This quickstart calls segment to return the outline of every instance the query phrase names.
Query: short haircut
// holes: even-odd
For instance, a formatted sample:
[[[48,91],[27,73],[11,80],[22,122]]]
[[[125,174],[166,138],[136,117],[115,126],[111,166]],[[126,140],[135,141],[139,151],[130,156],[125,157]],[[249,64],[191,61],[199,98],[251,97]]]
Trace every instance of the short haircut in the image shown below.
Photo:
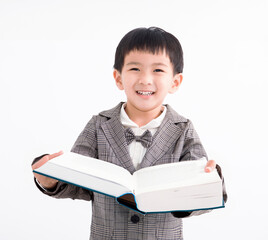
[[[129,32],[122,38],[117,47],[115,55],[114,69],[115,69],[121,72],[124,64],[124,60],[126,55],[130,52],[135,50],[149,52],[153,54],[157,54],[161,52],[165,52],[170,59],[173,66],[173,70],[174,74],[181,73],[183,72],[183,65],[184,65],[182,48],[180,43],[176,37],[160,28],[154,27],[148,28],[137,28]]]

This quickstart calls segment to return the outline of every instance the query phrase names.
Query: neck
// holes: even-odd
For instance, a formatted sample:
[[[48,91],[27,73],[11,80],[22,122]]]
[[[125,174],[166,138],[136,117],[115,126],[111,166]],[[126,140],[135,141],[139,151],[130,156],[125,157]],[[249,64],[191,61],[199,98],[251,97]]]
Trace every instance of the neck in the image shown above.
[[[134,122],[140,127],[141,127],[147,124],[153,120],[154,119],[161,115],[162,111],[163,111],[163,107],[161,106],[155,109],[147,111],[142,111],[138,109],[132,108],[130,106],[126,105],[125,110],[129,118]]]

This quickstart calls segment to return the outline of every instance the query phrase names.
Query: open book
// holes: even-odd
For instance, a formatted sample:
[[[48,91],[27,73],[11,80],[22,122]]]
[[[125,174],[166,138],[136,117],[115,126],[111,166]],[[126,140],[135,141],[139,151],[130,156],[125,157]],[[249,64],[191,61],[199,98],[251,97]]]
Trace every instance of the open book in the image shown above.
[[[222,182],[216,170],[210,173],[205,173],[204,169],[207,161],[203,158],[199,160],[171,163],[144,168],[137,171],[132,175],[124,168],[108,162],[93,158],[87,157],[74,153],[66,153],[49,161],[42,166],[34,170],[34,172],[47,176],[84,188],[116,198],[118,202],[126,206],[143,213],[167,212],[172,211],[191,211],[224,207],[222,192]]]

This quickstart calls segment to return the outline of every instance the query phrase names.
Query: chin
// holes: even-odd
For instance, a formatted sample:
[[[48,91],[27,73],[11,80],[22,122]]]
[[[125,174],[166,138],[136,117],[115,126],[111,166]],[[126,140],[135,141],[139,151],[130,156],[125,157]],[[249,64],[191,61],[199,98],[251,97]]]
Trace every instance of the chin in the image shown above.
[[[150,105],[146,106],[146,104],[138,107],[137,108],[138,110],[144,112],[152,112],[157,111],[162,108],[162,104],[160,105],[154,106]]]

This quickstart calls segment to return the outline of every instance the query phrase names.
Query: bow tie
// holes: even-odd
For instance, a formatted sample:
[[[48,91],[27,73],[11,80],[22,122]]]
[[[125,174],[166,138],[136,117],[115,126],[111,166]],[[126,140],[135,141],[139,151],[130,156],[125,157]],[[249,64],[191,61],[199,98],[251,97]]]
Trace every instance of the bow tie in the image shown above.
[[[137,142],[141,142],[142,146],[146,148],[147,148],[151,145],[152,141],[152,135],[150,131],[148,130],[147,130],[140,136],[135,136],[135,135],[131,129],[130,128],[126,129],[125,134],[125,135],[127,143],[128,146],[133,140],[136,140]]]

